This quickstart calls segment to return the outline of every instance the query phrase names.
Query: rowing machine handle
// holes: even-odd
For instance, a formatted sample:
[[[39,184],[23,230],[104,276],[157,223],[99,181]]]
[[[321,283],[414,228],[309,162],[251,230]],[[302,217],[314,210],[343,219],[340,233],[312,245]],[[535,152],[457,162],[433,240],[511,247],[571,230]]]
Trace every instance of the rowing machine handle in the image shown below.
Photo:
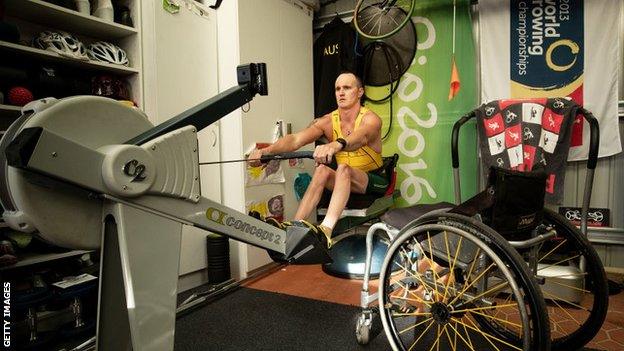
[[[266,163],[272,160],[278,160],[295,159],[304,158],[313,159],[313,151],[297,151],[293,152],[288,152],[276,154],[270,154],[262,155],[260,159],[261,163]]]

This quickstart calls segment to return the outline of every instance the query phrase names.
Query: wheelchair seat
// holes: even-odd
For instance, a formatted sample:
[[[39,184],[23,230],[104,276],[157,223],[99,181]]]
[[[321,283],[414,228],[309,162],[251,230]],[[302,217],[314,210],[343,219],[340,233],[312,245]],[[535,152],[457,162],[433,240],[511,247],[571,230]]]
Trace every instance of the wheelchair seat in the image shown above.
[[[366,257],[366,233],[354,233],[349,230],[371,221],[377,221],[382,214],[394,206],[394,199],[399,193],[395,191],[396,179],[396,166],[399,156],[395,154],[383,159],[383,164],[378,173],[385,176],[388,182],[388,187],[383,195],[361,194],[351,194],[344,210],[334,229],[333,234],[334,243],[330,252],[333,262],[324,264],[323,271],[328,274],[339,277],[353,279],[362,279],[364,272],[364,264]],[[377,275],[388,245],[376,238],[374,244],[372,275]],[[325,216],[332,193],[326,189],[319,203],[316,215]]]
[[[427,204],[421,204],[408,207],[399,208],[395,208],[388,211],[380,217],[381,221],[392,227],[400,230],[413,220],[422,216],[432,211],[437,210],[452,209],[455,205],[448,202],[439,202],[441,203]]]

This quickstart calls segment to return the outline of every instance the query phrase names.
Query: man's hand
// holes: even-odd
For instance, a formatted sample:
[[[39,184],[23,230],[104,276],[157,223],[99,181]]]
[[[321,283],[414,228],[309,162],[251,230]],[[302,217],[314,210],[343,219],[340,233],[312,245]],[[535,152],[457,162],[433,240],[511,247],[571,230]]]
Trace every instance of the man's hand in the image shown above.
[[[263,153],[262,149],[254,149],[249,155],[247,158],[249,166],[253,167],[257,167],[262,165],[260,159],[263,155]]]
[[[330,143],[322,145],[317,146],[314,151],[313,156],[317,164],[327,164],[331,163],[334,155],[342,149],[342,145],[334,141]]]

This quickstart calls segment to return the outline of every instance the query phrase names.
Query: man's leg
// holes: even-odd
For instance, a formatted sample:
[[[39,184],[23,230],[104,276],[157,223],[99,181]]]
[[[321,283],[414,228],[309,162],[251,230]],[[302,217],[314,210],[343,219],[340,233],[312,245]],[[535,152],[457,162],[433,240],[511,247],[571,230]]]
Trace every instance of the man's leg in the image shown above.
[[[335,174],[332,194],[326,215],[321,224],[322,227],[328,228],[330,235],[333,230],[345,207],[351,192],[355,193],[364,194],[368,183],[368,175],[364,172],[344,164],[339,164]]]
[[[329,183],[333,183],[335,175],[335,171],[324,165],[318,165],[315,170],[311,181],[301,201],[295,216],[294,220],[302,220],[308,218],[308,217],[316,207],[321,197],[324,190]]]

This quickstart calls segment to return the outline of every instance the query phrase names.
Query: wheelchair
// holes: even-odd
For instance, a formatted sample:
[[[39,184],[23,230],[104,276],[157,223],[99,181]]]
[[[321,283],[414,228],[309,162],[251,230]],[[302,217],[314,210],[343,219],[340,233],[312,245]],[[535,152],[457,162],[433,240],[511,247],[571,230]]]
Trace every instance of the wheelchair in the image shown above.
[[[361,297],[361,310],[356,323],[356,339],[361,344],[367,344],[382,327],[393,350],[437,349],[450,350],[553,350],[577,349],[588,343],[598,332],[606,316],[608,304],[608,284],[601,260],[587,239],[587,216],[598,150],[599,133],[597,120],[586,110],[569,101],[558,99],[542,99],[537,102],[553,109],[568,108],[566,118],[572,119],[578,113],[589,123],[591,134],[580,231],[561,215],[544,206],[546,176],[538,172],[520,172],[524,167],[516,167],[516,171],[495,167],[491,169],[486,190],[461,204],[459,173],[458,140],[460,127],[474,117],[487,116],[495,102],[484,105],[459,119],[454,126],[452,136],[452,155],[456,204],[442,203],[393,209],[385,213],[367,232],[367,255]],[[390,243],[381,268],[377,292],[371,292],[370,271],[373,237],[382,237]],[[500,101],[500,112],[516,109],[524,109],[535,100]],[[561,133],[565,151],[568,134],[564,125]]]

